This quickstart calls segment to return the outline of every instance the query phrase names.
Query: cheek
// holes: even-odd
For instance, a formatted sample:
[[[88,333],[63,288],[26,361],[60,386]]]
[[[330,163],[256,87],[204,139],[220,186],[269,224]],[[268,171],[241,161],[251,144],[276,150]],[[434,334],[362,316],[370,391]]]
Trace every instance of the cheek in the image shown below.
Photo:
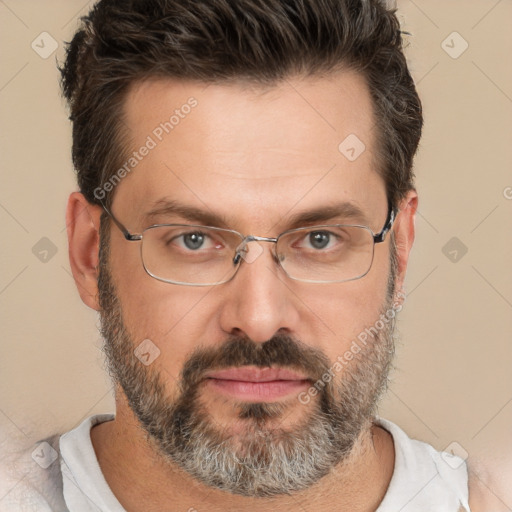
[[[326,335],[328,342],[322,342],[322,347],[329,359],[333,360],[347,349],[356,337],[368,327],[374,324],[379,317],[386,302],[387,294],[388,267],[380,270],[373,266],[369,273],[361,279],[317,288],[308,292],[307,304],[318,316],[316,323],[319,327],[325,326],[322,330]]]
[[[164,370],[170,377],[177,378],[191,351],[200,344],[208,345],[212,340],[205,335],[216,332],[211,326],[213,315],[206,299],[210,288],[179,286],[158,281],[148,275],[144,270],[139,256],[138,260],[132,261],[125,257],[117,266],[113,266],[112,272],[123,313],[123,320],[132,340],[135,350],[139,344],[148,339],[158,348],[159,353],[154,365]]]
[[[123,309],[123,316],[130,333],[137,339],[143,337],[165,342],[187,317],[193,313],[196,305],[200,303],[201,297],[207,291],[197,288],[175,285],[159,281],[147,274],[143,266],[140,250],[140,243],[125,242],[124,240],[116,240],[117,245],[113,247],[111,263],[111,270]]]

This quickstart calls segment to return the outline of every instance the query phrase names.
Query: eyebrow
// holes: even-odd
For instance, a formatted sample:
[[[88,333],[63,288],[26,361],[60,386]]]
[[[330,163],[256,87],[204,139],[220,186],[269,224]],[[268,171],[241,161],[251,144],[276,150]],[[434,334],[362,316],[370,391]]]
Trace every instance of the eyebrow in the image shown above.
[[[323,223],[339,219],[344,221],[347,220],[356,221],[364,225],[368,222],[367,217],[361,208],[350,202],[345,201],[297,213],[290,217],[288,222],[290,226],[288,229],[292,229],[303,226]]]
[[[227,219],[222,215],[192,206],[183,204],[175,200],[161,199],[154,203],[152,209],[143,216],[143,223],[154,223],[158,217],[168,217],[172,216],[202,225],[232,229]],[[353,203],[345,201],[334,204],[323,206],[291,215],[285,221],[287,230],[310,225],[319,224],[338,219],[345,221],[350,219],[366,225],[367,218],[362,209]]]
[[[209,211],[192,206],[179,203],[178,201],[166,199],[160,199],[154,203],[153,207],[150,211],[143,215],[143,222],[148,223],[154,222],[156,218],[164,216],[171,216],[178,217],[191,222],[203,225],[218,227],[228,228],[228,222],[223,216]]]

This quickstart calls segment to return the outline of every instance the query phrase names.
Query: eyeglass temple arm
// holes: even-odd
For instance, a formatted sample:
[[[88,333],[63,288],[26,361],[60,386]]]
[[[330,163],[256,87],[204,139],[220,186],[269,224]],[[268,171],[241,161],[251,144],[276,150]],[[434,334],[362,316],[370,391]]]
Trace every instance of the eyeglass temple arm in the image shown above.
[[[392,207],[391,202],[388,207],[388,215],[384,226],[380,233],[374,235],[374,243],[380,243],[384,241],[387,234],[391,229],[398,213],[398,209],[393,207]]]
[[[127,241],[137,241],[142,239],[142,235],[138,234],[131,234],[125,227],[122,223],[118,221],[111,211],[102,203],[102,206],[107,215],[112,219],[114,223],[120,230]]]

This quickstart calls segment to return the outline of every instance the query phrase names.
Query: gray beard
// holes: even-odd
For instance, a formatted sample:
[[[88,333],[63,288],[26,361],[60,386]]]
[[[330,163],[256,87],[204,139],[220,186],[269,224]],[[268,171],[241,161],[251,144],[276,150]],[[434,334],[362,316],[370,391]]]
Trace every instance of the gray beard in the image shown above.
[[[354,357],[341,371],[341,378],[322,381],[332,364],[322,352],[286,335],[278,335],[259,345],[244,337],[230,337],[222,345],[207,349],[199,348],[193,351],[182,369],[177,400],[171,401],[161,374],[152,367],[143,365],[134,354],[136,344],[128,332],[123,321],[121,307],[108,266],[108,236],[102,236],[100,255],[99,293],[101,310],[101,331],[109,370],[112,378],[123,390],[129,405],[158,454],[171,464],[175,464],[205,485],[247,497],[269,497],[291,493],[309,488],[337,466],[347,461],[359,437],[370,429],[379,399],[386,386],[394,352],[394,320],[387,323]],[[238,418],[244,422],[244,431],[235,435],[219,427],[201,402],[200,388],[207,370],[244,365],[283,367],[302,371],[317,383],[318,393],[309,405],[310,410],[302,422],[287,430],[279,425],[287,416],[288,404],[274,403],[236,403]],[[393,264],[383,314],[392,307],[394,275]]]

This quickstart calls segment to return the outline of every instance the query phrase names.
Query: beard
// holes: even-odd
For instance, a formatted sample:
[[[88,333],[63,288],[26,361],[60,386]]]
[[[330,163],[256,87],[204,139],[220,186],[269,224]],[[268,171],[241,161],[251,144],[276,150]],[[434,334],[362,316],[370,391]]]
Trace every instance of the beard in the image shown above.
[[[344,367],[339,378],[324,378],[332,373],[333,364],[322,351],[309,346],[292,336],[278,334],[264,343],[256,343],[244,336],[230,336],[221,345],[209,348],[200,347],[193,350],[183,366],[174,400],[170,395],[164,379],[164,373],[141,363],[133,352],[137,344],[125,326],[121,306],[109,268],[109,223],[102,219],[100,237],[100,263],[98,283],[100,304],[101,332],[110,376],[123,390],[129,405],[158,455],[170,464],[177,466],[205,485],[247,497],[271,497],[308,489],[337,466],[347,462],[359,438],[370,429],[379,399],[386,387],[394,353],[394,318],[378,331]],[[300,402],[272,403],[235,403],[236,412],[243,429],[235,434],[217,424],[201,398],[201,386],[208,371],[245,365],[291,369],[305,373],[317,391],[299,422],[288,428],[281,426],[287,415],[298,407],[307,407]],[[396,257],[393,247],[387,297],[381,313],[391,310],[396,270]]]

